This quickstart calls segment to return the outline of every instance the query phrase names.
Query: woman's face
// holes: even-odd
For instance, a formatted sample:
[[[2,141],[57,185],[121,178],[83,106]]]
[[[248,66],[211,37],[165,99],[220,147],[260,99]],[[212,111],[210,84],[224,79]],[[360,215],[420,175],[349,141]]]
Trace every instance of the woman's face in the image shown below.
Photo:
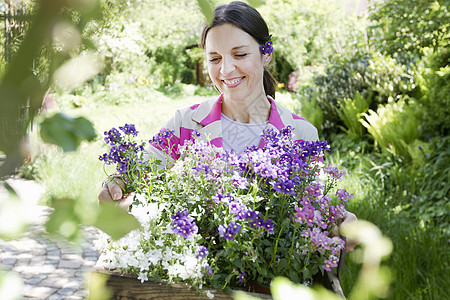
[[[259,49],[259,45],[255,39],[247,33],[234,25],[228,24],[212,27],[208,32],[205,42],[205,47],[208,64],[208,73],[213,83],[223,95],[225,101],[243,101],[248,103],[261,96],[265,96],[263,82],[264,67],[270,62],[271,55],[262,55]]]

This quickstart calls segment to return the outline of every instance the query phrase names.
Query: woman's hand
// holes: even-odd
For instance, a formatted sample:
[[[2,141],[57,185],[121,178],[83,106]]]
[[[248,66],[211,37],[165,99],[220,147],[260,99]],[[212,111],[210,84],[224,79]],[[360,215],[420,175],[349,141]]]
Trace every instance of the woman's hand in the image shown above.
[[[358,220],[355,214],[352,213],[347,211],[347,212],[343,219],[338,221],[338,226],[335,226],[331,232],[331,236],[340,236],[340,229],[344,227],[350,223],[355,222]],[[354,250],[355,246],[356,246],[360,243],[347,237],[346,242],[346,252],[350,252]]]
[[[130,206],[133,201],[133,193],[128,195],[124,198],[123,190],[125,187],[125,183],[119,178],[111,178],[113,179],[108,179],[103,182],[102,187],[98,195],[98,199],[100,204],[107,203],[116,203],[120,207],[128,211]]]

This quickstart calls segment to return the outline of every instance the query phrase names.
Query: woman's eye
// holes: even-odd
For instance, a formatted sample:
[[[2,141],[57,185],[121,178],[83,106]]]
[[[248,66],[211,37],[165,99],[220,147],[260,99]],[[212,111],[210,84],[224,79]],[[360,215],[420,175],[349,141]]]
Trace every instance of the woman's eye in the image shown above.
[[[247,56],[247,53],[240,53],[235,55],[238,57],[243,57]]]
[[[209,62],[214,63],[214,62],[218,62],[219,58],[211,58],[210,57]]]

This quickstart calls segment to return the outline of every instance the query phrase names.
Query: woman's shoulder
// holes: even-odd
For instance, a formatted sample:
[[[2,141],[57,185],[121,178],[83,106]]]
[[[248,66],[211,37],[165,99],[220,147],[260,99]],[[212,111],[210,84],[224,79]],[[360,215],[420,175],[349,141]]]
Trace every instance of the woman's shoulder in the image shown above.
[[[279,114],[285,126],[289,125],[293,128],[295,136],[298,139],[316,141],[314,140],[318,140],[318,131],[316,127],[305,118],[301,116],[297,115],[279,103],[275,101]]]

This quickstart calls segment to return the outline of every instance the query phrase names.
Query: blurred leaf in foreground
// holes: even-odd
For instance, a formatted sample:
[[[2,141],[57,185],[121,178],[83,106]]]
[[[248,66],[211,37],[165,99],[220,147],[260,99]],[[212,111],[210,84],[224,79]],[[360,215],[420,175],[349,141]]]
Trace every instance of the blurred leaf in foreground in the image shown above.
[[[76,202],[72,199],[56,199],[53,203],[55,210],[53,211],[45,225],[48,233],[53,234],[58,234],[71,241],[77,242],[81,241],[81,234],[79,226],[82,222],[82,219],[77,215],[75,210]]]
[[[73,118],[61,113],[57,113],[51,117],[44,120],[41,124],[40,134],[44,142],[51,143],[59,146],[66,152],[71,151],[75,151],[83,140],[91,141],[97,137],[96,133],[92,123],[87,119],[83,117]]]
[[[9,300],[22,299],[22,293],[24,286],[21,278],[14,272],[8,272],[0,271],[0,299],[7,299]]]
[[[111,236],[112,239],[117,240],[124,236],[129,232],[140,227],[139,223],[135,217],[128,213],[123,209],[111,203],[106,203],[99,206],[99,210],[98,214],[97,219],[93,225],[103,231],[107,234]]]
[[[106,284],[109,277],[107,274],[104,274],[95,272],[91,272],[88,281],[89,299],[102,300],[106,300],[111,299],[112,295],[112,291],[108,288]]]
[[[208,24],[211,24],[214,14],[213,10],[213,6],[210,0],[197,0],[199,6],[203,15],[204,15],[206,19]]]

